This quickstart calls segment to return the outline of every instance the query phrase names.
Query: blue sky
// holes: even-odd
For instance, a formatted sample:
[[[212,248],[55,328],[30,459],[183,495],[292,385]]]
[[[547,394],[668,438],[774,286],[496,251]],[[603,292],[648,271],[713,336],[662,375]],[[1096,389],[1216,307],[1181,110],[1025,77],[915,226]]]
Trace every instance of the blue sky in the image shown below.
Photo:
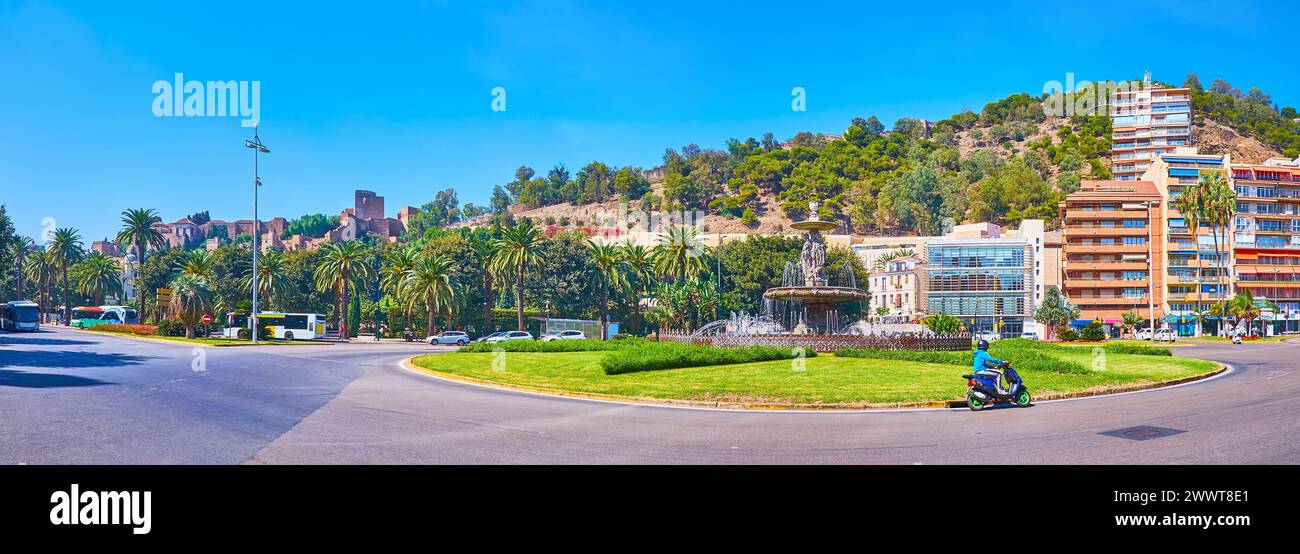
[[[1178,84],[1192,71],[1206,84],[1219,76],[1241,88],[1260,87],[1285,106],[1300,103],[1300,59],[1284,37],[1295,6],[1238,1],[1226,8],[1206,2],[1093,2],[1068,6],[1042,2],[866,5],[858,2],[471,2],[335,3],[28,2],[0,0],[0,195],[21,233],[39,237],[43,217],[81,229],[87,241],[113,235],[123,208],[153,207],[169,221],[205,208],[221,219],[251,218],[251,155],[241,142],[252,133],[233,118],[154,118],[152,84],[181,72],[189,79],[261,81],[261,137],[273,151],[262,163],[262,217],[337,212],[351,203],[353,188],[366,188],[385,196],[390,215],[399,205],[421,205],[445,187],[456,187],[462,202],[485,203],[493,185],[508,182],[521,162],[543,172],[560,161],[574,169],[594,159],[613,165],[655,166],[665,149],[693,143],[716,148],[728,137],[841,131],[854,116],[876,115],[888,124],[901,115],[937,119],[1018,92],[1040,93],[1049,80],[1139,78],[1144,70]],[[791,88],[807,90],[807,112],[790,111]],[[491,111],[491,90],[505,87],[507,111]]]

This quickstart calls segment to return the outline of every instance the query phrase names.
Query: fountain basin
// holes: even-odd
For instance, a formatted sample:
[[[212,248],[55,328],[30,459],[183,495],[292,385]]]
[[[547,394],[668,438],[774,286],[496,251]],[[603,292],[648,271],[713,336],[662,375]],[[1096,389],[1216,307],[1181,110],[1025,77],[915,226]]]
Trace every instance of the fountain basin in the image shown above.
[[[859,301],[868,300],[869,294],[860,289],[848,287],[820,286],[789,286],[769,289],[763,293],[764,298],[773,300],[796,301],[818,304]]]

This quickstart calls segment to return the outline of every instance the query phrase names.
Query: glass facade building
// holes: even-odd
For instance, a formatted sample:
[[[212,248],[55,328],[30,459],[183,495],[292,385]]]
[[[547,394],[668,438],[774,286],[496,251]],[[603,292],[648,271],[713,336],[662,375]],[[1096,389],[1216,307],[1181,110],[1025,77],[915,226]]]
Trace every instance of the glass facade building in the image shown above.
[[[1004,337],[1018,337],[1033,318],[1033,252],[1031,244],[1024,238],[991,238],[987,239],[946,239],[934,240],[926,244],[927,274],[923,289],[926,312],[930,314],[943,313],[961,318],[973,333],[997,332]]]

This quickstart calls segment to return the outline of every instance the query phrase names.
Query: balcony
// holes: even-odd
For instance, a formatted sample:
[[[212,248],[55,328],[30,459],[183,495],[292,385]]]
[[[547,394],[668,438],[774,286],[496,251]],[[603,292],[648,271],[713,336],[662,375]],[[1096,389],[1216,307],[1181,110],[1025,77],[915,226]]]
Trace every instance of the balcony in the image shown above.
[[[1135,289],[1140,288],[1145,289],[1149,282],[1145,280],[1132,280],[1108,279],[1106,280],[1094,278],[1087,279],[1067,276],[1063,281],[1063,287],[1067,289],[1091,289],[1096,290],[1103,289],[1107,290],[1111,289],[1118,290],[1129,288]]]
[[[1147,306],[1148,302],[1146,298],[1139,298],[1135,299],[1119,297],[1110,297],[1106,298],[1098,297],[1081,297],[1077,295],[1072,295],[1066,294],[1067,298],[1070,302],[1080,306],[1114,306],[1137,307],[1143,307]]]
[[[1066,259],[1062,267],[1067,271],[1114,271],[1118,272],[1127,271],[1146,271],[1148,265],[1146,261],[1134,262],[1129,262],[1111,261],[1107,262],[1089,261],[1075,261]]]
[[[1113,227],[1094,227],[1066,226],[1063,231],[1065,237],[1148,237],[1148,233],[1146,228],[1132,228],[1119,226]]]
[[[1068,222],[1077,222],[1081,220],[1111,220],[1134,219],[1147,219],[1147,212],[1145,209],[1141,210],[1079,210],[1067,209],[1065,217]],[[1077,227],[1067,227],[1070,228],[1079,228]]]

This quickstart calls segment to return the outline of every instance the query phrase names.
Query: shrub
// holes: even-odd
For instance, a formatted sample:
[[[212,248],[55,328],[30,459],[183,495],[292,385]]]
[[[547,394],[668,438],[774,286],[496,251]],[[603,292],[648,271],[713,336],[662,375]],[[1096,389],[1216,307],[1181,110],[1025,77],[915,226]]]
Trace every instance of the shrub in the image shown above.
[[[1131,354],[1142,355],[1165,356],[1172,356],[1172,351],[1168,348],[1155,347],[1143,345],[1123,343],[1109,343],[1102,346],[1105,352],[1113,354]]]
[[[1101,322],[1094,321],[1087,324],[1082,330],[1081,337],[1084,341],[1096,342],[1105,341],[1107,337]]]
[[[184,325],[179,319],[173,318],[167,318],[160,321],[156,327],[156,335],[160,336],[179,337],[185,336],[185,329]]]
[[[601,361],[601,367],[607,375],[681,368],[737,364],[795,358],[800,355],[813,358],[816,354],[811,349],[758,346],[727,348],[676,343],[648,343],[631,348],[619,348],[606,355]]]
[[[899,350],[890,350],[863,348],[844,348],[835,352],[835,356],[862,358],[904,360],[941,364],[964,366],[970,366],[972,362],[972,352],[935,351]]]
[[[507,341],[493,344],[485,343],[474,343],[462,347],[457,351],[470,353],[477,352],[493,352],[499,348],[506,352],[531,352],[535,353],[556,352],[602,351],[611,350],[619,347],[618,343],[587,339],[585,340],[559,340],[544,342],[537,340],[523,340]]]
[[[263,326],[258,336],[258,340],[272,340],[274,332],[272,328],[268,326]],[[248,328],[240,328],[236,333],[237,339],[250,340],[250,336],[251,334]]]
[[[157,329],[154,325],[134,324],[104,324],[93,327],[94,330],[110,332],[123,333],[144,336],[152,336],[157,334]]]
[[[1063,329],[1058,333],[1057,337],[1062,341],[1067,342],[1072,342],[1077,341],[1081,338],[1079,332],[1073,329]]]

